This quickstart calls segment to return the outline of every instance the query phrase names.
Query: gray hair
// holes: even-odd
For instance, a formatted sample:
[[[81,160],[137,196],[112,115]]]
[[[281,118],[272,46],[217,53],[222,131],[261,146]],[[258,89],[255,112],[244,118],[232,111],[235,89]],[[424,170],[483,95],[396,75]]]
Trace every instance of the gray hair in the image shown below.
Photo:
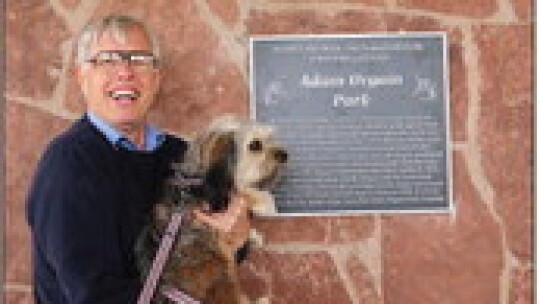
[[[76,43],[76,61],[78,65],[85,63],[90,57],[90,49],[93,43],[96,43],[104,32],[111,32],[115,40],[121,42],[125,42],[127,32],[135,28],[141,29],[150,41],[153,53],[159,60],[160,56],[159,44],[156,37],[143,22],[131,16],[123,15],[111,15],[102,17],[87,24],[82,30],[78,36]]]

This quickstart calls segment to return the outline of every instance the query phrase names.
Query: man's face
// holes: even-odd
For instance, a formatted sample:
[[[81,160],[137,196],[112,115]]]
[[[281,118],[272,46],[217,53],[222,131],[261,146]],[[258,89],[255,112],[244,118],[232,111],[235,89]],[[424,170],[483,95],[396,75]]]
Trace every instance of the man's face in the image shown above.
[[[92,59],[101,58],[100,62],[96,61],[80,66],[78,70],[79,83],[86,100],[87,110],[94,113],[114,126],[119,127],[126,124],[143,123],[152,104],[159,86],[160,78],[159,70],[152,65],[146,66],[131,64],[124,60],[112,65],[107,60],[108,53],[114,55],[115,51],[124,54],[135,53],[152,54],[151,43],[141,29],[134,28],[127,32],[125,41],[121,42],[115,39],[114,35],[110,32],[105,31],[91,47],[90,53]]]

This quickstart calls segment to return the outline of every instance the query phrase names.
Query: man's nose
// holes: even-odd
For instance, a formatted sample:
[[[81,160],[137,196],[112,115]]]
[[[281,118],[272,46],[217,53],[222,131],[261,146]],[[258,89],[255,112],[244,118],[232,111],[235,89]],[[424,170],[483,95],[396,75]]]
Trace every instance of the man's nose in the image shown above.
[[[118,78],[122,80],[129,80],[133,78],[135,74],[133,68],[127,61],[123,60],[115,67],[115,73]]]

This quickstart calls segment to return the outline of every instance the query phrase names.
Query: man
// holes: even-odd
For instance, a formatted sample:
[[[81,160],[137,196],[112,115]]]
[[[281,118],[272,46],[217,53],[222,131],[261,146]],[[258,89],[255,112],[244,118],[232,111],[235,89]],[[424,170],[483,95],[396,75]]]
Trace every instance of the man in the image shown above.
[[[178,160],[186,149],[185,141],[163,133],[145,122],[159,86],[161,76],[159,50],[155,39],[140,21],[124,16],[109,16],[92,22],[84,28],[77,42],[77,78],[85,99],[87,112],[67,130],[52,141],[40,161],[28,199],[28,221],[32,229],[35,297],[38,304],[124,304],[135,303],[142,286],[136,267],[133,249],[137,237],[156,200],[162,182],[169,172],[170,163]],[[230,209],[223,213],[208,215],[199,212],[198,219],[217,229],[233,250],[240,249],[249,229],[245,201],[233,195]]]

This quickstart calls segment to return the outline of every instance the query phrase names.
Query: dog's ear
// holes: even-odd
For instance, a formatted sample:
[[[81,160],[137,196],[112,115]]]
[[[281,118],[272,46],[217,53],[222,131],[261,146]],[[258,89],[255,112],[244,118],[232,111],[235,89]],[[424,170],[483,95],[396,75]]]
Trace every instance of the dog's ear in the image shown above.
[[[207,170],[214,165],[219,162],[229,161],[234,160],[235,152],[236,154],[234,133],[230,132],[210,131],[205,137],[199,145],[200,149],[200,162],[205,170]]]
[[[208,138],[210,139],[206,142],[206,146],[202,149],[203,153],[202,158],[204,162],[205,169],[204,192],[207,200],[210,204],[211,211],[221,211],[226,209],[228,205],[228,199],[230,191],[234,186],[234,170],[236,162],[236,142],[233,132],[217,132]]]

